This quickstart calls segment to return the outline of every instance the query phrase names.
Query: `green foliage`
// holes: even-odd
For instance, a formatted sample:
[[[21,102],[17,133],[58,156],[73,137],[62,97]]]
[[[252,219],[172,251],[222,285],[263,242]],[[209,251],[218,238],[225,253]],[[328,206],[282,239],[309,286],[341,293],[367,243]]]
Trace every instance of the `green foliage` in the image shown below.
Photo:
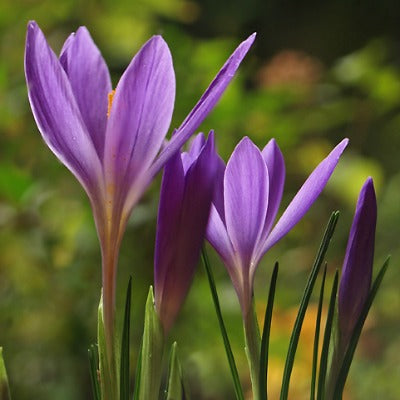
[[[216,312],[221,334],[223,339],[225,350],[234,384],[236,397],[237,400],[244,400],[244,397],[236,365],[225,325],[222,315],[221,309],[217,292],[214,278],[211,266],[209,262],[207,254],[204,247],[202,250],[202,258],[206,271],[211,292],[214,307]]]
[[[99,381],[99,367],[98,346],[93,344],[89,347],[88,352],[89,364],[91,379],[92,388],[93,396],[94,400],[101,400],[101,393]]]
[[[130,400],[130,340],[131,308],[132,286],[132,278],[130,277],[128,284],[127,292],[126,297],[124,317],[122,331],[121,349],[120,376],[120,400]]]
[[[260,359],[259,378],[259,386],[260,400],[267,400],[268,394],[267,396],[268,391],[267,384],[268,367],[269,339],[271,326],[273,306],[275,295],[276,284],[278,275],[279,265],[276,261],[273,271],[270,284],[268,298],[267,306],[265,311],[264,322],[261,341]]]
[[[151,286],[150,288],[146,304],[145,315],[143,339],[141,354],[141,359],[139,387],[139,399],[157,400],[159,396],[162,372],[162,363],[164,347],[164,335],[162,326],[155,308],[154,301],[153,289]]]
[[[333,399],[337,399],[342,398],[344,387],[358,342],[360,337],[363,326],[376,295],[389,265],[390,256],[388,257],[383,265],[374,281],[369,294],[359,318],[355,327],[347,349],[334,386],[334,390]]]
[[[316,279],[335,229],[339,215],[338,211],[331,214],[330,220],[326,229],[313,266],[308,280],[303,295],[298,311],[295,323],[292,332],[283,375],[282,385],[280,399],[285,400],[288,398],[290,379],[292,371],[302,325]]]
[[[338,271],[336,271],[332,287],[330,299],[329,304],[328,313],[325,326],[324,334],[324,338],[322,346],[319,368],[318,385],[317,400],[321,400],[325,398],[325,385],[327,370],[329,350],[330,348],[332,328],[333,324],[337,293],[339,277]]]
[[[1,346],[0,348],[0,400],[11,400],[11,397],[9,387],[7,374],[4,362],[3,355],[3,350]]]
[[[168,376],[167,383],[167,387],[165,391],[165,400],[182,400],[184,395],[184,390],[182,370],[177,351],[177,344],[178,343],[174,342],[171,348],[169,363]]]
[[[319,298],[317,315],[315,329],[314,341],[313,352],[312,373],[311,377],[310,400],[315,400],[315,391],[317,370],[319,343],[320,329],[321,319],[323,300],[326,276],[327,268],[326,263],[325,266],[321,283]]]

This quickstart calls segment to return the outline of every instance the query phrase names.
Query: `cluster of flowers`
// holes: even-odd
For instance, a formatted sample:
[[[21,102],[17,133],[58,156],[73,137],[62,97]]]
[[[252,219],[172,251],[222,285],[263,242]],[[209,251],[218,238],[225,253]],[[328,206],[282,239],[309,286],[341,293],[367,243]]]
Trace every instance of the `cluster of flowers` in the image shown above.
[[[155,309],[164,339],[168,335],[190,287],[204,238],[215,248],[226,267],[238,297],[246,330],[250,331],[253,317],[252,300],[254,275],[258,264],[265,253],[294,227],[315,201],[327,183],[348,143],[346,138],[315,168],[276,223],[286,177],[284,158],[275,140],[270,140],[262,151],[246,136],[236,147],[226,165],[216,152],[213,131],[206,137],[201,133],[196,136],[187,152],[180,152],[181,147],[194,133],[221,96],[253,42],[255,34],[240,44],[223,66],[209,87],[169,141],[165,140],[172,116],[175,93],[175,79],[171,55],[167,45],[159,35],[151,38],[134,57],[113,91],[108,68],[85,27],[80,28],[66,40],[58,58],[50,48],[36,22],[29,22],[27,33],[25,67],[29,98],[35,120],[46,143],[58,158],[76,177],[84,188],[91,202],[102,253],[102,268],[104,336],[108,363],[113,365],[115,357],[115,306],[116,278],[119,248],[129,216],[155,175],[164,167],[158,215],[154,267]],[[351,231],[339,289],[339,353],[344,354],[370,289],[372,270],[376,216],[376,203],[372,179],[368,179],[361,191]],[[154,395],[142,394],[147,399],[158,398],[159,382],[152,382]],[[250,364],[259,356],[257,346],[252,350],[249,344]],[[256,386],[257,376],[252,374],[254,398],[260,398]],[[115,389],[108,400],[119,398],[119,389]],[[111,368],[110,376],[101,379],[114,379],[118,374]]]

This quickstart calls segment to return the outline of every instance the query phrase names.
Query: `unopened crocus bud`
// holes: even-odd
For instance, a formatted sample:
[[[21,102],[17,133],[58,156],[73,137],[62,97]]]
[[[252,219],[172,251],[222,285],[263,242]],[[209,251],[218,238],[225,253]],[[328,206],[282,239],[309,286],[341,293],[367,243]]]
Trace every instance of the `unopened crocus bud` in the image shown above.
[[[206,141],[203,134],[199,134],[194,141],[189,152],[175,155],[165,166],[161,191],[157,226],[154,275],[155,285],[155,304],[166,335],[169,331],[181,307],[190,287],[199,258],[207,224],[214,191],[215,174],[217,169],[217,157],[214,147],[214,139],[212,131]]]
[[[375,192],[372,178],[368,178],[362,188],[359,196],[353,221],[351,228],[344,261],[339,290],[338,306],[339,308],[339,347],[344,351],[347,346],[353,331],[369,293],[371,284],[375,241],[375,235],[377,215],[377,208]]]

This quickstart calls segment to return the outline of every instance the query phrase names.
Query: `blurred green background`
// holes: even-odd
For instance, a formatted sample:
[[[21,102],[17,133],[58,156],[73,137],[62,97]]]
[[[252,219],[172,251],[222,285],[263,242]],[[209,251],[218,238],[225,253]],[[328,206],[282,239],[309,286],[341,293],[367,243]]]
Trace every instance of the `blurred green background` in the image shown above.
[[[398,1],[362,2],[340,0],[303,2],[270,0],[229,1],[195,0],[77,1],[1,0],[0,7],[0,342],[4,349],[14,399],[91,399],[86,347],[95,340],[97,307],[100,291],[100,252],[89,205],[81,187],[44,144],[35,125],[27,99],[23,68],[25,30],[28,19],[36,19],[57,53],[67,36],[81,25],[87,26],[109,65],[114,85],[134,54],[152,34],[161,33],[169,44],[174,60],[177,82],[177,97],[172,127],[178,126],[235,46],[253,31],[259,32],[256,42],[220,103],[203,124],[202,130],[215,129],[219,151],[226,160],[240,138],[246,134],[261,147],[272,137],[276,138],[286,158],[287,180],[283,205],[287,204],[313,167],[344,137],[350,137],[350,144],[326,190],[301,223],[264,257],[256,276],[257,308],[262,316],[272,264],[279,259],[281,266],[273,325],[269,383],[273,400],[277,395],[290,332],[306,278],[325,225],[333,209],[342,211],[337,231],[327,257],[331,281],[334,270],[342,264],[347,237],[358,192],[367,176],[372,175],[376,184],[379,206],[376,258],[376,267],[380,266],[387,254],[392,253],[392,263],[366,324],[347,386],[346,398],[350,400],[373,399],[399,400],[400,352],[400,272],[398,267],[400,227],[400,35]],[[193,287],[171,337],[178,341],[187,379],[194,399],[233,399],[232,384],[204,272],[199,268]],[[119,305],[122,301],[129,274],[134,276],[132,362],[136,361],[142,327],[145,296],[152,279],[152,263],[159,184],[159,176],[133,213],[122,246],[119,270]],[[246,391],[249,386],[238,303],[223,266],[210,248],[223,309]],[[307,399],[315,313],[315,297],[306,319],[293,377],[291,399]]]

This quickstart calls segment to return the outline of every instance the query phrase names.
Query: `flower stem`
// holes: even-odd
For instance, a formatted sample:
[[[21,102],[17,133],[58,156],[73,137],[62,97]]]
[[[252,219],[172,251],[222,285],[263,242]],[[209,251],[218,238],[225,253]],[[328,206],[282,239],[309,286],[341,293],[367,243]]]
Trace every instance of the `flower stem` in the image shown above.
[[[249,366],[253,395],[253,400],[260,400],[259,373],[260,363],[261,341],[258,323],[257,320],[254,308],[253,302],[247,313],[244,317],[244,322],[245,348]]]

